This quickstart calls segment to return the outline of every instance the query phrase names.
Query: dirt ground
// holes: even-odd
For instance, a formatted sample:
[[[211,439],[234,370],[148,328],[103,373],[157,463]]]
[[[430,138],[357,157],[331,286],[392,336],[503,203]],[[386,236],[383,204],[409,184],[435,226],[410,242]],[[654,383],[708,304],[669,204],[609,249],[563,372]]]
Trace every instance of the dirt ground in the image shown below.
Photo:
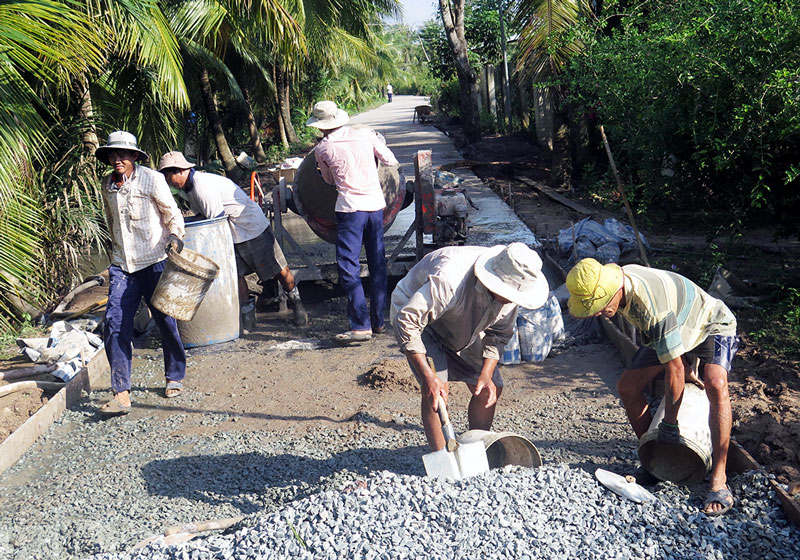
[[[189,415],[180,431],[205,433],[229,430],[295,430],[299,433],[322,424],[339,425],[344,438],[359,426],[350,420],[361,414],[378,414],[375,420],[390,427],[418,422],[419,392],[391,334],[378,335],[371,343],[340,349],[329,342],[334,334],[347,329],[343,296],[337,287],[325,282],[305,283],[300,288],[312,321],[308,327],[292,328],[289,315],[270,310],[259,314],[259,331],[233,342],[190,350],[188,387],[194,394],[189,403],[177,399],[165,406],[135,408],[133,414],[170,414],[178,410]],[[734,421],[733,435],[758,462],[785,483],[800,478],[800,370],[797,363],[784,363],[753,346],[744,327],[742,331],[744,344],[734,364],[730,382]],[[490,165],[471,165],[474,171],[507,202],[538,237],[545,240],[583,216],[515,179],[520,176],[548,183],[549,172],[537,149],[523,138],[487,138],[464,155],[472,161],[494,162]],[[590,348],[564,352],[540,365],[526,363],[503,370],[514,389],[503,396],[507,403],[524,403],[526,395],[551,390],[560,392],[591,385],[603,388],[609,403],[617,403],[612,391],[621,366],[611,351]],[[4,438],[48,399],[38,390],[32,394],[19,393],[0,399],[0,439]],[[143,336],[139,341],[133,367],[160,370],[161,357],[155,340]],[[678,255],[687,244],[707,243],[701,235],[675,242],[668,232],[647,233],[652,247],[667,243]],[[463,410],[467,400],[466,391],[453,391],[453,409]],[[0,362],[0,370],[26,365],[21,359]],[[210,424],[206,421],[209,415],[228,415],[227,420]],[[612,216],[608,211],[592,206],[598,217]],[[581,200],[582,205],[591,206],[591,201]],[[579,373],[592,371],[590,378]]]

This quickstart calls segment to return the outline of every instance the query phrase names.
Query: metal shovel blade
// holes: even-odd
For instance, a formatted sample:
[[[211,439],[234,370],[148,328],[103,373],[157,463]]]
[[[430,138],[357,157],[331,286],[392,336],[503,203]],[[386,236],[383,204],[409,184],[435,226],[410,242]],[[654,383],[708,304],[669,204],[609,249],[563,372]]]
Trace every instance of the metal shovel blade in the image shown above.
[[[464,478],[489,471],[489,466],[485,447],[483,441],[478,441],[471,443],[460,443],[454,454],[462,478]]]
[[[426,454],[422,457],[427,476],[431,478],[438,477],[443,477],[452,480],[460,480],[462,477],[456,457],[456,453],[448,452],[445,448],[437,451]]]

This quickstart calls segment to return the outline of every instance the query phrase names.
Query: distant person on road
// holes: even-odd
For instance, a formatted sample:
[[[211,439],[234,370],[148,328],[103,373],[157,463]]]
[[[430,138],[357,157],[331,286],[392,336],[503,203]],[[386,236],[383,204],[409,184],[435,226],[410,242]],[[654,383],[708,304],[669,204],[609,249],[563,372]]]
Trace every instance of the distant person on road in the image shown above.
[[[387,92],[388,102],[391,103],[393,98],[393,88],[391,84],[387,82],[386,90]]]
[[[245,277],[255,271],[261,284],[277,277],[293,309],[294,324],[300,326],[307,324],[308,319],[293,276],[282,251],[273,234],[270,224],[263,211],[241,188],[228,178],[218,175],[194,170],[195,164],[188,162],[180,151],[171,151],[162,157],[158,167],[170,185],[183,191],[187,196],[192,210],[207,219],[226,216],[232,234],[237,267],[241,325],[246,335],[256,327],[255,305],[249,296],[249,291]]]
[[[111,385],[115,396],[100,408],[100,413],[108,416],[126,414],[131,411],[131,365],[134,318],[143,296],[161,333],[166,379],[165,398],[175,397],[182,392],[186,366],[186,356],[175,319],[166,315],[151,305],[152,294],[165,266],[165,260],[169,251],[181,252],[183,248],[184,222],[180,211],[162,174],[136,163],[148,159],[148,155],[138,148],[136,136],[124,131],[116,131],[109,134],[107,144],[94,152],[98,160],[113,166],[113,171],[103,179],[101,189],[112,245],[108,299],[103,336],[106,354],[110,365]]]
[[[385,332],[387,276],[383,234],[383,212],[386,205],[379,178],[376,158],[386,165],[393,166],[399,165],[394,155],[371,129],[359,127],[345,127],[349,119],[347,112],[338,108],[333,101],[322,101],[315,104],[312,116],[305,125],[320,129],[324,136],[315,148],[316,161],[323,179],[337,188],[338,194],[335,206],[337,225],[336,257],[340,283],[347,295],[347,312],[350,330],[335,336],[337,341],[345,343],[369,340],[373,333]],[[360,277],[361,268],[360,257],[362,243],[365,248],[369,272],[371,293],[369,311]]]
[[[398,284],[392,294],[390,318],[398,341],[420,385],[422,419],[428,443],[433,452],[442,449],[445,444],[437,411],[440,396],[447,403],[450,381],[465,382],[472,395],[468,411],[469,429],[491,430],[497,400],[502,392],[503,382],[497,365],[505,346],[514,332],[518,306],[534,309],[543,306],[549,294],[548,283],[541,270],[542,262],[537,253],[519,242],[490,248],[469,246],[447,247],[431,252],[418,262]]]
[[[648,431],[651,421],[648,404],[643,393],[646,387],[661,373],[665,372],[665,415],[659,426],[658,442],[678,445],[681,431],[678,416],[685,384],[689,380],[705,390],[710,402],[710,422],[713,464],[710,479],[710,488],[703,510],[709,516],[723,515],[734,505],[734,499],[726,484],[726,466],[732,420],[727,376],[739,345],[735,317],[723,302],[712,297],[691,281],[676,273],[634,265],[602,264],[588,257],[578,262],[568,274],[566,284],[571,296],[568,302],[570,314],[582,318],[598,316],[611,317],[618,313],[639,330],[646,345],[639,349],[617,383],[617,388],[633,430],[639,440]],[[702,381],[693,369],[694,358],[700,358]]]

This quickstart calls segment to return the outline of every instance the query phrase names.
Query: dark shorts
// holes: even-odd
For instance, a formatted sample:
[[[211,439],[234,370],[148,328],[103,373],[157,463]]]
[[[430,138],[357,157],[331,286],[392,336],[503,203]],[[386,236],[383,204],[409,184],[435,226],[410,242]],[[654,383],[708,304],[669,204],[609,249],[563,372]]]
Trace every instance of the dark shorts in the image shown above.
[[[462,382],[472,385],[476,385],[480,375],[480,370],[469,364],[454,351],[444,346],[432,335],[427,331],[423,331],[422,340],[425,346],[427,355],[433,362],[437,377],[444,382]],[[503,387],[503,382],[498,366],[493,373],[492,380],[497,388]],[[411,368],[415,376],[420,383],[418,375],[412,364]]]
[[[256,273],[260,284],[276,277],[287,265],[285,257],[272,232],[271,227],[268,226],[258,237],[244,242],[234,244],[237,272],[238,276],[245,276],[252,273]]]
[[[731,372],[731,363],[739,347],[740,340],[738,336],[720,336],[716,335],[707,337],[702,343],[688,352],[684,356],[691,359],[696,357],[700,359],[700,370],[702,376],[704,364],[713,364],[721,366],[727,371]],[[654,366],[661,364],[655,351],[651,347],[641,346],[633,357],[630,369],[637,369]]]

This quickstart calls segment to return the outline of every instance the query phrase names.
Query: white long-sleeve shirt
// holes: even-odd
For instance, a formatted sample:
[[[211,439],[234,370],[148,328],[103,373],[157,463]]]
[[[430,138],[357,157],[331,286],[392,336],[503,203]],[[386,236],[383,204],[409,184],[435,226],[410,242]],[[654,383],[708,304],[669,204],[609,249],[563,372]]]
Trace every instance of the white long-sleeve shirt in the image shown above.
[[[183,240],[184,234],[184,220],[163,175],[159,172],[136,164],[133,172],[118,189],[113,180],[113,173],[104,178],[102,192],[109,231],[112,239],[111,264],[120,266],[125,272],[132,273],[166,259],[165,246],[169,234],[174,234]]]

